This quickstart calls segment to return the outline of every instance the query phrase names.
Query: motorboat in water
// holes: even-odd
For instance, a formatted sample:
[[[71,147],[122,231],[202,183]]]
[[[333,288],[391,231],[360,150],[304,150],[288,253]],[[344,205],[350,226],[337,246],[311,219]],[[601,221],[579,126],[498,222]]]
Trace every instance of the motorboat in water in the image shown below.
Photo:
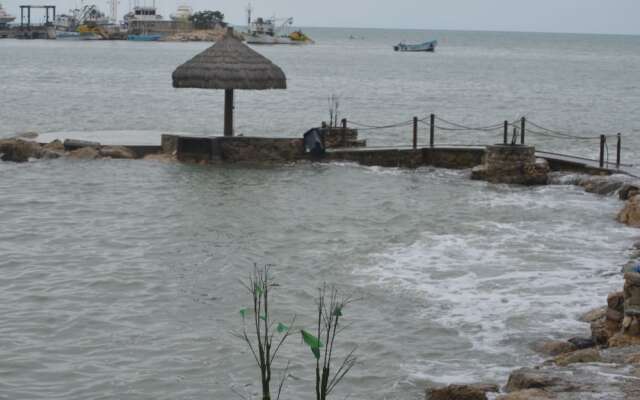
[[[395,51],[404,52],[434,52],[438,42],[435,40],[417,44],[406,44],[402,42],[393,47]]]

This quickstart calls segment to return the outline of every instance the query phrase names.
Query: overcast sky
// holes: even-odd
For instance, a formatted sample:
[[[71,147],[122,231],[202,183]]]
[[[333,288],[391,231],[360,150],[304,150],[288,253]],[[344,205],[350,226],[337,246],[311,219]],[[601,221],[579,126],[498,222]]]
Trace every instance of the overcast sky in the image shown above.
[[[293,17],[297,26],[431,29],[559,32],[640,34],[640,0],[396,0],[390,1],[372,0],[251,0],[255,16]],[[188,4],[196,10],[205,9],[218,9],[226,15],[228,21],[234,24],[245,24],[247,0],[155,0],[160,12],[166,17],[175,10],[178,4]],[[0,0],[7,10],[17,16],[19,4],[53,4],[59,7],[58,14],[78,5],[81,1],[69,0]],[[151,5],[154,0],[121,0],[119,4],[120,16],[137,1]],[[106,12],[110,9],[106,0],[98,0],[94,3]]]

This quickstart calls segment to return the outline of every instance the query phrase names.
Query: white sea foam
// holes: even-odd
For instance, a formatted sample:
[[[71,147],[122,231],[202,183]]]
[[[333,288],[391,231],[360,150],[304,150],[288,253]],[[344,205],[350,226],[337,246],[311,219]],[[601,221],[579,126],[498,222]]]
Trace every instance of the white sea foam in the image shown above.
[[[483,204],[489,208],[511,210],[507,219],[501,222],[480,218],[460,223],[444,234],[427,230],[410,246],[391,246],[369,256],[370,265],[355,270],[360,285],[375,285],[425,302],[418,319],[433,322],[453,330],[472,345],[469,352],[483,353],[484,357],[438,362],[414,360],[403,365],[415,379],[427,379],[443,383],[471,381],[480,377],[503,377],[509,369],[499,364],[505,360],[513,362],[515,354],[527,354],[527,348],[535,338],[587,334],[587,327],[574,319],[580,312],[602,304],[606,292],[621,285],[619,276],[608,272],[619,270],[619,264],[624,261],[625,245],[610,238],[628,234],[629,229],[608,220],[606,212],[614,205],[607,204],[605,199],[579,193],[568,187],[522,190],[498,187],[499,194],[485,191],[476,196],[479,207]],[[598,229],[587,225],[594,222],[572,218],[605,211],[603,215],[591,218],[598,221]],[[527,216],[519,217],[513,209],[526,208]],[[536,221],[537,213],[547,216]],[[529,361],[537,357],[529,354]],[[495,363],[486,361],[495,357]]]

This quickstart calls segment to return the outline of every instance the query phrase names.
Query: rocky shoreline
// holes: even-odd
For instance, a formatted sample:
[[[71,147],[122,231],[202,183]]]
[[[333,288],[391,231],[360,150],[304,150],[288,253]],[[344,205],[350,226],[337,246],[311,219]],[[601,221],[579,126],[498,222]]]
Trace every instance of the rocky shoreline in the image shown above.
[[[41,144],[31,140],[24,140],[29,138],[27,134],[27,138],[18,138],[0,139],[0,160],[20,163],[35,159],[48,159],[67,158],[81,160],[108,159],[137,159],[141,158],[149,160],[175,161],[175,156],[167,154],[151,154],[140,157],[130,148],[126,146],[116,146],[102,145],[96,142],[91,142],[71,140],[65,140],[64,144],[59,139],[46,144]]]
[[[631,260],[621,270],[624,280],[623,290],[609,294],[605,305],[585,313],[579,320],[590,325],[591,337],[576,337],[563,341],[547,341],[533,344],[534,350],[549,358],[541,365],[514,370],[504,386],[491,383],[485,383],[428,388],[426,392],[426,400],[585,400],[589,399],[624,400],[640,399],[640,241],[633,246]],[[617,217],[617,221],[640,229],[640,183],[624,176],[598,177],[552,173],[549,180],[549,184],[574,184],[584,188],[588,192],[603,195],[617,195],[625,204]]]

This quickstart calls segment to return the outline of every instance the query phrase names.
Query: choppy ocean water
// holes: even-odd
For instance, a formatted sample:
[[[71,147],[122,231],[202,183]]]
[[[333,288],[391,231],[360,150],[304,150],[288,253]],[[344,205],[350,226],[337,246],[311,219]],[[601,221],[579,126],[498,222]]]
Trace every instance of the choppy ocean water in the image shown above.
[[[344,312],[352,327],[344,333],[344,349],[358,345],[360,361],[339,392],[357,399],[420,399],[426,382],[504,381],[509,369],[539,360],[528,346],[537,339],[587,334],[586,326],[575,321],[579,313],[602,303],[607,293],[622,284],[616,273],[637,233],[613,221],[621,204],[614,198],[599,197],[570,186],[519,188],[468,181],[466,171],[380,169],[345,164],[284,166],[268,168],[171,165],[142,161],[54,161],[0,165],[0,398],[19,399],[153,398],[158,399],[232,398],[233,388],[253,393],[256,374],[246,349],[231,333],[242,325],[237,311],[248,303],[237,280],[246,276],[254,263],[272,263],[281,287],[276,299],[279,316],[297,315],[301,325],[310,326],[316,286],[327,280],[362,299]],[[246,134],[296,136],[327,117],[327,97],[339,94],[342,114],[350,120],[382,125],[434,112],[446,119],[471,125],[486,125],[524,115],[549,127],[588,136],[623,131],[628,163],[638,151],[639,37],[611,36],[361,30],[309,30],[319,43],[309,47],[262,47],[257,49],[284,68],[289,80],[288,91],[240,92],[237,105],[237,129]],[[103,140],[154,141],[160,132],[219,133],[222,125],[222,93],[215,91],[173,90],[169,77],[173,68],[207,46],[201,43],[86,43],[2,40],[0,44],[0,66],[4,72],[0,94],[0,136],[20,132],[72,132]],[[295,372],[286,398],[299,398],[311,392],[311,357],[297,339],[287,347]],[[423,37],[435,37],[442,43],[436,54],[394,54],[389,47],[401,40],[417,40]],[[530,137],[531,142],[594,157],[597,143]],[[361,132],[371,145],[408,144],[410,131],[397,130]],[[450,143],[484,143],[501,138],[501,134],[438,133],[437,140]]]

